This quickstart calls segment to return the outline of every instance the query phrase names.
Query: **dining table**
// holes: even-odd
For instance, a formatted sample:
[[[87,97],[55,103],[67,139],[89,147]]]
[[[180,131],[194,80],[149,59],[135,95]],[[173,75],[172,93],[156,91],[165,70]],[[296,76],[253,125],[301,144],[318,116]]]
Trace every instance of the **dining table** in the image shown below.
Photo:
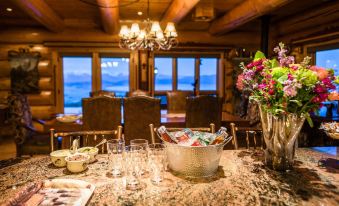
[[[52,118],[52,119],[45,121],[44,122],[44,132],[48,133],[52,128],[56,130],[57,131],[69,132],[70,131],[78,131],[82,130],[82,121],[78,120],[74,122],[69,123],[59,122],[56,118]],[[185,126],[185,122],[186,114],[184,113],[169,113],[166,109],[162,109],[164,110],[161,110],[161,125],[168,127],[180,128],[184,128]],[[228,127],[231,122],[233,122],[237,124],[235,125],[242,126],[247,126],[249,125],[249,121],[238,116],[223,112],[222,115],[222,125]],[[123,124],[123,118],[122,120],[122,126]]]
[[[331,166],[334,160],[334,167],[338,162],[339,147],[325,148],[296,148],[296,157],[293,169],[285,172],[274,171],[263,164],[263,152],[259,150],[223,150],[217,172],[213,176],[202,178],[185,177],[167,170],[163,184],[154,186],[146,174],[141,180],[142,186],[139,190],[131,191],[124,187],[125,177],[114,178],[109,175],[108,160],[107,154],[98,154],[97,161],[89,165],[88,169],[83,172],[74,174],[69,172],[66,168],[58,168],[53,166],[48,156],[35,156],[27,158],[13,160],[5,165],[0,165],[0,205],[7,202],[30,184],[49,179],[73,179],[82,180],[95,185],[95,190],[87,205],[191,205],[290,205],[305,205],[310,206],[314,205],[335,206],[339,204],[339,169]]]

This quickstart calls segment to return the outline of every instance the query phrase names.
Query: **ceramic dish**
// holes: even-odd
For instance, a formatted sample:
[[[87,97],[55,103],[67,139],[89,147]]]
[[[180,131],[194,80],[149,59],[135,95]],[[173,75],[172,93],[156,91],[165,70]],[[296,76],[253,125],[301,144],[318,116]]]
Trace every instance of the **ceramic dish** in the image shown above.
[[[70,172],[77,173],[81,172],[87,169],[88,164],[90,159],[90,156],[86,154],[80,153],[76,153],[76,154],[68,156],[65,159],[67,163],[67,168]]]
[[[53,164],[57,167],[65,167],[66,165],[66,163],[65,158],[70,155],[71,155],[71,152],[72,151],[64,149],[66,150],[58,150],[54,151],[51,153],[50,154],[51,160]]]
[[[65,123],[71,123],[76,121],[80,119],[81,117],[80,115],[72,114],[60,114],[56,117],[57,121]]]
[[[99,149],[95,147],[81,147],[83,148],[79,148],[77,151],[78,153],[82,153],[87,154],[90,156],[90,163],[94,163],[92,162],[96,161],[96,157],[98,153]]]

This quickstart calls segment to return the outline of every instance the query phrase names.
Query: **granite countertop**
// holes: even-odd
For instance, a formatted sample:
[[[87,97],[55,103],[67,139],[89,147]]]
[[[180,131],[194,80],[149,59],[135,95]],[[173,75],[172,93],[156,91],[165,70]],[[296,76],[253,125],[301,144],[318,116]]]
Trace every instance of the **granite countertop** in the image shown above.
[[[190,179],[173,175],[167,171],[165,184],[160,187],[152,185],[149,178],[142,179],[142,189],[138,191],[130,191],[123,188],[123,178],[110,178],[107,174],[107,160],[106,155],[100,155],[97,162],[90,165],[88,170],[79,174],[71,174],[64,168],[57,168],[53,166],[47,156],[37,156],[23,160],[13,165],[0,169],[0,202],[4,202],[12,197],[26,185],[31,182],[54,178],[73,178],[87,181],[97,185],[94,193],[88,205],[205,205],[328,205],[339,205],[339,170],[318,166],[318,160],[323,159],[333,160],[337,158],[309,149],[298,149],[294,170],[284,173],[275,172],[265,167],[261,160],[262,152],[225,150],[220,161],[220,166],[217,173],[214,177],[202,179]]]

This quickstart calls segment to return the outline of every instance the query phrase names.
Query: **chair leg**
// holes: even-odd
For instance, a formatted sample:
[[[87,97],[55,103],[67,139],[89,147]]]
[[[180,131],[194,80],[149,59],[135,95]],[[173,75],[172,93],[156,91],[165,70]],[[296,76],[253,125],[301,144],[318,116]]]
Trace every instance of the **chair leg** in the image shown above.
[[[249,136],[249,131],[246,131],[246,139],[247,149],[249,150],[250,149]]]
[[[254,144],[254,149],[256,149],[257,142],[256,138],[256,134],[255,130],[253,134]]]
[[[22,145],[20,144],[16,144],[16,157],[21,157],[22,155]]]

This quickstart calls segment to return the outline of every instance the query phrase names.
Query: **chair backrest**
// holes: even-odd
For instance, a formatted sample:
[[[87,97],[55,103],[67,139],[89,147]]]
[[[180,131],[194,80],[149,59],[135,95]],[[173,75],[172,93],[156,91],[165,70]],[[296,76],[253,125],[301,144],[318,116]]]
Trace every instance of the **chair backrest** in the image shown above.
[[[117,98],[104,96],[97,96],[99,97],[85,98],[82,99],[82,109],[83,115],[82,119],[83,123],[83,130],[109,130],[116,127],[121,124],[121,98]]]
[[[104,96],[115,97],[115,93],[112,91],[103,90],[99,90],[97,91],[91,91],[90,93],[90,97]]]
[[[75,139],[79,138],[82,142],[82,146],[96,146],[90,143],[91,138],[92,139],[96,139],[100,141],[101,141],[106,138],[108,140],[114,138],[118,139],[122,138],[122,126],[119,125],[116,130],[88,131],[84,131],[62,132],[57,132],[53,129],[50,129],[50,146],[51,152],[55,150],[57,148],[56,144],[57,138],[61,137],[63,142],[62,143],[62,149],[69,148],[72,146],[72,141]],[[104,153],[106,143],[101,146],[102,153]]]
[[[212,122],[210,125],[210,127],[193,128],[189,128],[193,131],[199,131],[204,132],[215,133],[215,126]],[[156,139],[160,139],[156,136],[157,134],[157,129],[159,129],[152,124],[149,125],[151,137],[152,141],[150,142],[154,143]],[[186,128],[165,128],[170,132],[180,131],[184,129]]]
[[[83,115],[82,119],[83,123],[82,130],[90,131],[93,130],[110,130],[113,128],[117,128],[121,123],[121,98],[110,97],[106,96],[97,96],[99,97],[86,98],[82,99],[82,107]],[[90,139],[90,144],[96,144],[99,140],[94,139]]]
[[[150,92],[142,90],[138,90],[140,89],[137,90],[128,92],[127,96],[129,97],[142,96],[151,96],[150,93]]]
[[[242,133],[242,136],[245,137],[246,144],[246,148],[249,149],[250,149],[250,141],[251,143],[250,137],[252,137],[254,150],[255,149],[260,145],[261,148],[263,148],[264,142],[262,131],[262,129],[257,127],[235,127],[237,126],[233,123],[230,123],[231,133],[233,137],[232,142],[234,149],[239,149],[239,140],[241,139],[238,139],[240,135],[237,134]]]
[[[216,128],[220,128],[221,124],[222,110],[222,102],[221,98],[213,96],[199,96],[195,97],[188,97],[186,100],[186,127],[188,128],[201,127],[208,127],[210,123],[214,123]]]
[[[184,91],[170,91],[166,93],[167,97],[167,112],[170,113],[184,113],[186,110],[186,99],[189,95],[190,97],[190,92]]]
[[[161,116],[160,111],[160,99],[146,96],[138,96],[132,97],[124,98],[124,135],[126,144],[129,144],[130,140],[135,139],[148,139],[151,143],[151,137],[149,131],[149,124],[153,124],[157,127],[160,126],[160,120]]]

